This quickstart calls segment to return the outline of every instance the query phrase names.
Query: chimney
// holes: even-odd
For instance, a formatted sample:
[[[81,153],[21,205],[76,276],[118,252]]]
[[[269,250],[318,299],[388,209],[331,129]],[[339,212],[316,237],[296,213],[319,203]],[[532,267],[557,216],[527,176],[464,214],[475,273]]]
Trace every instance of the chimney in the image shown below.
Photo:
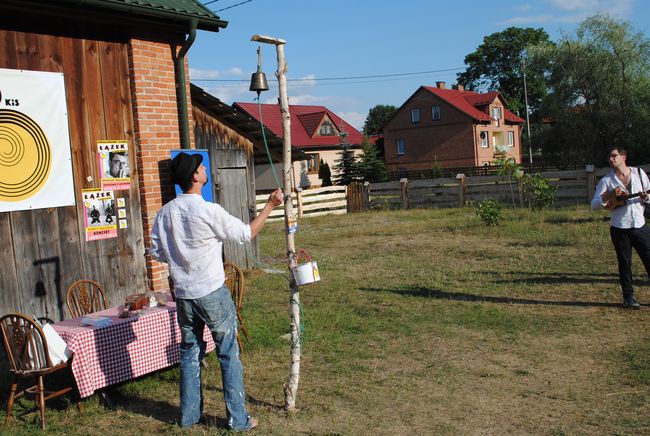
[[[436,87],[440,89],[445,89],[445,82],[443,81],[437,81],[436,83]]]

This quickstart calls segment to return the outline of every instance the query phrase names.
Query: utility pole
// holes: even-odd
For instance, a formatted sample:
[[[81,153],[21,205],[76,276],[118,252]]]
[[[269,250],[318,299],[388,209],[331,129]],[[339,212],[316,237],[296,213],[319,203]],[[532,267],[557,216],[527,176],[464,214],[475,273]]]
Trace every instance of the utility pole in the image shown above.
[[[524,86],[525,106],[526,116],[527,134],[529,150],[529,161],[532,166],[533,161],[532,150],[530,131],[529,112],[528,100],[527,95],[527,85],[526,81],[525,62],[523,56],[521,62],[522,67]]]
[[[286,244],[290,281],[290,303],[291,321],[290,325],[291,343],[290,357],[291,362],[288,382],[284,384],[285,406],[286,411],[296,411],[296,396],[299,382],[300,372],[301,345],[300,328],[300,303],[298,287],[292,273],[297,264],[294,236],[294,231],[290,227],[295,228],[297,218],[295,217],[291,200],[291,142],[290,117],[286,83],[286,73],[288,69],[285,59],[284,50],[285,40],[257,34],[251,37],[252,41],[271,44],[276,46],[278,68],[276,74],[279,85],[279,95],[283,132],[283,183]]]

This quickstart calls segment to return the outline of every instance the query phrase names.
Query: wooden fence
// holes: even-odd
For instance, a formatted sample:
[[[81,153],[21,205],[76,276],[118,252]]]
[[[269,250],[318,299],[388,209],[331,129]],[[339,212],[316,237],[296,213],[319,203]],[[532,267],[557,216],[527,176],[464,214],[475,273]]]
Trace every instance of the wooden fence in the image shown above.
[[[305,216],[316,216],[330,214],[343,214],[347,213],[346,186],[330,186],[328,187],[305,190],[300,190],[292,193],[291,198],[294,209],[297,213],[298,218]],[[284,209],[280,207],[274,209],[269,218],[270,221],[283,219],[284,213]],[[256,195],[256,207],[258,212],[263,208],[265,203],[268,198],[268,194]]]
[[[523,206],[527,203],[527,193],[524,186],[515,178],[506,176],[469,176],[460,173],[454,177],[411,180],[405,178],[398,181],[375,183],[366,183],[355,182],[347,187],[337,186],[299,191],[292,194],[293,205],[298,217],[337,214],[375,209],[441,208],[462,206],[475,203],[487,198],[492,198],[506,205]],[[582,170],[550,171],[538,173],[555,188],[555,206],[564,206],[589,203],[594,193],[596,184],[601,177],[609,172],[609,167],[597,169],[590,165]],[[256,195],[256,203],[258,212],[262,209],[269,194]],[[269,220],[279,220],[283,218],[283,208],[276,208],[270,216]],[[650,168],[650,164],[640,166],[647,172]]]
[[[492,198],[506,205],[522,206],[526,204],[527,193],[523,185],[514,178],[506,176],[467,176],[460,174],[453,178],[442,178],[415,180],[402,179],[398,182],[368,183],[363,184],[363,199],[366,209],[432,207],[455,207],[474,203],[487,198]],[[589,164],[585,169],[579,170],[554,171],[540,172],[540,175],[556,188],[555,197],[555,206],[563,206],[581,204],[588,204],[593,196],[596,184],[601,177],[609,172],[609,167],[596,169]],[[640,166],[647,172],[650,168],[650,164]]]

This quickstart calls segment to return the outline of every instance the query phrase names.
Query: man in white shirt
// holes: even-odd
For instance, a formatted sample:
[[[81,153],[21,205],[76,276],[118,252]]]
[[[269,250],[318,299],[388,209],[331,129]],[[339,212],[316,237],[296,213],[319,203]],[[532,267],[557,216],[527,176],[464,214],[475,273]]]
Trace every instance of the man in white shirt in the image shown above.
[[[632,247],[636,250],[646,269],[646,273],[650,276],[650,230],[645,224],[644,212],[645,206],[650,200],[646,191],[650,189],[650,182],[644,171],[639,168],[630,167],[626,165],[627,153],[622,147],[611,147],[608,157],[612,170],[600,180],[597,186],[591,204],[593,210],[606,208],[611,211],[610,236],[616,252],[619,272],[619,279],[623,294],[623,307],[630,309],[639,309],[640,305],[634,298],[631,263],[632,259]]]
[[[203,408],[200,364],[205,352],[205,343],[202,338],[205,325],[210,329],[217,348],[221,366],[223,390],[229,429],[239,431],[249,430],[257,425],[256,419],[249,416],[245,406],[245,396],[243,382],[243,370],[238,351],[236,310],[226,286],[222,260],[222,241],[229,240],[246,243],[258,234],[274,207],[283,203],[282,191],[278,189],[271,194],[260,214],[247,224],[226,212],[220,205],[202,200],[201,190],[208,178],[200,154],[189,154],[181,152],[172,160],[171,169],[173,182],[179,185],[184,192],[160,209],[155,219],[151,235],[150,253],[156,260],[167,263],[175,286],[177,317],[181,332],[180,392],[181,400],[181,427],[189,427],[199,422]]]

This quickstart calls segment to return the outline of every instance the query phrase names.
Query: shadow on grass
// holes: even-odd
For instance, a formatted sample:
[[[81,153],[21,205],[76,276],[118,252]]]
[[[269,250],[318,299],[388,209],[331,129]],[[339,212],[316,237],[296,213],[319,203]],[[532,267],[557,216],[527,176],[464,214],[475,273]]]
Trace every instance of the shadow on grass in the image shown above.
[[[578,273],[556,272],[541,273],[537,272],[518,272],[510,273],[516,277],[522,277],[499,280],[495,280],[494,283],[508,283],[517,284],[521,283],[540,284],[582,284],[586,283],[613,284],[618,284],[618,275],[609,273]],[[496,274],[486,273],[489,275],[498,275]]]
[[[445,300],[472,302],[485,302],[507,304],[538,305],[572,306],[583,307],[618,307],[621,305],[614,303],[574,301],[558,301],[540,300],[516,298],[504,297],[484,296],[466,293],[457,293],[425,288],[401,289],[375,288],[358,288],[359,290],[369,292],[389,292],[401,295],[430,298]]]

